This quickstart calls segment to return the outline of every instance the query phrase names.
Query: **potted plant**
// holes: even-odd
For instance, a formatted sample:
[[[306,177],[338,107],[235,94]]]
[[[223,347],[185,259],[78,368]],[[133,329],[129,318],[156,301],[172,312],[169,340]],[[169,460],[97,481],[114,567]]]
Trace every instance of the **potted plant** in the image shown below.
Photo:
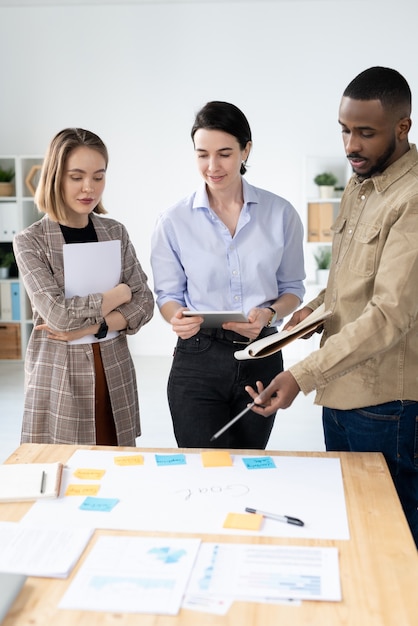
[[[13,252],[4,250],[0,248],[0,279],[8,278],[10,269],[14,262],[15,261]]]
[[[325,198],[331,198],[334,194],[334,188],[337,182],[337,177],[333,174],[329,172],[325,172],[315,176],[314,181],[317,186],[318,186],[319,190],[320,197]]]
[[[14,196],[14,189],[13,180],[15,173],[12,167],[5,169],[0,166],[0,196]]]
[[[316,274],[316,280],[318,284],[325,287],[328,281],[329,271],[331,263],[331,246],[320,246],[314,254],[314,257],[317,265]]]

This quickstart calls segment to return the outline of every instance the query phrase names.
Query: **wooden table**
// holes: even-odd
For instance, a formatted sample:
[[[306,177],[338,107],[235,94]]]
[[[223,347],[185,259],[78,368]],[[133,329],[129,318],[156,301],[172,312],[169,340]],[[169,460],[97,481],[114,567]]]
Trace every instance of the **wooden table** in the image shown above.
[[[418,626],[418,555],[383,457],[380,453],[351,453],[247,451],[233,450],[231,454],[332,457],[339,457],[341,462],[350,532],[350,541],[334,541],[256,537],[227,537],[223,535],[199,535],[203,541],[235,541],[289,545],[316,546],[335,546],[339,549],[342,602],[303,601],[300,606],[236,602],[224,617],[181,609],[177,616],[101,613],[57,609],[61,598],[79,568],[79,563],[67,580],[53,579],[29,578],[1,626],[263,626]],[[92,446],[22,444],[7,461],[13,463],[67,461],[77,449],[96,449]],[[19,521],[32,504],[22,503],[0,504],[0,521]],[[151,533],[99,530],[96,534],[129,534],[146,536]],[[155,449],[143,449],[144,452],[179,452],[179,450]],[[140,451],[140,448],[120,448],[121,451]],[[200,452],[188,449],[183,452]]]

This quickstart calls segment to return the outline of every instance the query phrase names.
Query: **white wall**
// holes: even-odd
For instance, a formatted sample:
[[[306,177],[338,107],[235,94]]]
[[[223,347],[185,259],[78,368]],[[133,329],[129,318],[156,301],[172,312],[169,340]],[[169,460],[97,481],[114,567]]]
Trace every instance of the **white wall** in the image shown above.
[[[336,117],[342,90],[356,74],[372,65],[388,65],[403,73],[418,98],[417,45],[415,34],[408,34],[417,22],[418,6],[415,0],[358,0],[221,2],[118,4],[108,5],[0,7],[0,57],[2,70],[0,88],[0,154],[43,154],[52,135],[66,126],[82,126],[97,132],[108,146],[111,158],[104,201],[111,215],[127,225],[142,264],[152,283],[149,261],[151,231],[159,212],[194,189],[199,180],[195,169],[190,130],[196,112],[207,100],[218,99],[234,102],[246,113],[252,126],[254,145],[247,177],[250,182],[285,196],[295,205],[305,222],[305,164],[307,156],[344,156]],[[156,311],[154,319],[130,342],[135,354],[171,354],[175,335]]]

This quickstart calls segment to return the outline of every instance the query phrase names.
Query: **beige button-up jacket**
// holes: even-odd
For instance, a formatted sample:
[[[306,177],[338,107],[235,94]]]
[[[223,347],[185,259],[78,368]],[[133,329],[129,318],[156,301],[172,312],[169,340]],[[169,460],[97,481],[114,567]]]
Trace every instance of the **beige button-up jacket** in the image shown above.
[[[333,311],[333,317],[326,322],[320,348],[289,369],[305,394],[316,389],[316,403],[330,408],[343,409],[359,408],[397,400],[418,400],[418,157],[416,146],[411,143],[410,150],[381,174],[361,182],[353,174],[343,195],[339,216],[333,226],[332,263],[328,285],[308,306],[314,309],[325,300],[325,306]]]

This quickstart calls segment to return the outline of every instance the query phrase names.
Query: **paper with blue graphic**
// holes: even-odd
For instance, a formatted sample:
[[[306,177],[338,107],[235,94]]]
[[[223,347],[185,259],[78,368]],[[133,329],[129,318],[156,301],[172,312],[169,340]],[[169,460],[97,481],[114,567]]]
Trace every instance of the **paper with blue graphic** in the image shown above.
[[[62,599],[59,608],[92,611],[163,614],[174,615],[178,613],[200,545],[200,539],[185,538],[183,539],[171,538],[100,536]]]

